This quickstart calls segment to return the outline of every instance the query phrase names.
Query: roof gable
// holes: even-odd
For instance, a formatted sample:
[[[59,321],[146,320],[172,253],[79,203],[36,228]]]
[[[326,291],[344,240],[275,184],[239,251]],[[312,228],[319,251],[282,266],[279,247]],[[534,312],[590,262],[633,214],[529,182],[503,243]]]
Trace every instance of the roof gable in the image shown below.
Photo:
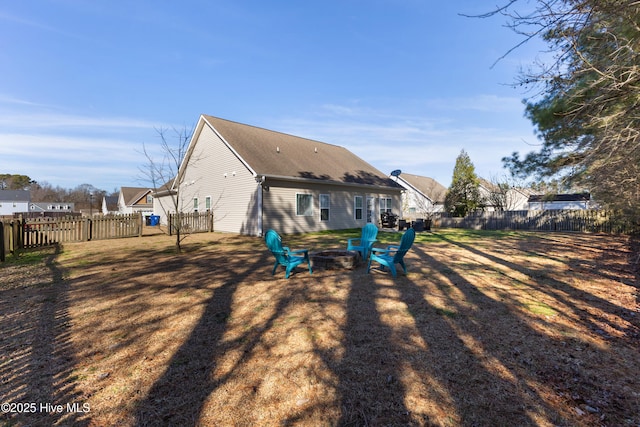
[[[152,190],[148,188],[130,187],[122,187],[120,189],[124,202],[126,206],[130,206],[135,204],[148,194],[152,192]]]
[[[410,174],[402,172],[399,177],[408,183],[432,201],[444,203],[444,199],[447,189],[433,178]]]
[[[109,210],[117,210],[118,200],[118,196],[104,196],[103,200],[105,207]]]
[[[210,116],[201,116],[256,174],[274,177],[331,181],[348,184],[363,184],[398,188],[397,184],[371,165],[343,147],[226,120]]]

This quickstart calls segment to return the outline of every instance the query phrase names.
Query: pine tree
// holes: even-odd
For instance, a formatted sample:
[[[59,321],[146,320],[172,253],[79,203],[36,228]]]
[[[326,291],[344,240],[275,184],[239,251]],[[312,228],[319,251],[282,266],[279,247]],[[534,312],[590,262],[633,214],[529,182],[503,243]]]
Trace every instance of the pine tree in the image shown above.
[[[445,210],[457,216],[463,217],[482,206],[482,199],[479,190],[479,180],[475,172],[475,168],[468,155],[464,149],[463,149],[457,158],[453,173],[452,181],[445,199]]]
[[[522,157],[517,153],[502,159],[515,175],[523,177],[533,176],[539,179],[560,179],[564,185],[588,188],[594,196],[607,207],[621,210],[640,221],[640,116],[640,3],[636,0],[541,0],[524,5],[513,0],[494,12],[507,16],[514,31],[529,38],[542,37],[554,54],[551,60],[534,67],[522,75],[521,83],[541,90],[541,96],[527,101],[526,114],[535,126],[542,143],[541,148]]]

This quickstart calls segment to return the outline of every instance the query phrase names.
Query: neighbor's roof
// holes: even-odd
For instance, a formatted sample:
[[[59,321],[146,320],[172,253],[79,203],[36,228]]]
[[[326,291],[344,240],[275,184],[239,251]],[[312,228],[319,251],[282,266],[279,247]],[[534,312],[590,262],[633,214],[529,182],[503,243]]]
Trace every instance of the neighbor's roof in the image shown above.
[[[30,202],[30,191],[26,190],[0,190],[0,200],[18,202]]]
[[[590,193],[573,193],[569,194],[566,194],[530,195],[528,201],[529,202],[563,202],[576,201],[585,202],[591,200]]]
[[[406,181],[412,186],[434,202],[444,203],[444,200],[447,189],[441,184],[432,178],[424,176],[415,175],[402,172],[399,177]]]
[[[132,205],[136,203],[148,194],[152,190],[148,188],[132,187],[121,187],[121,191],[125,204],[128,206]]]
[[[345,148],[338,146],[291,135],[209,116],[203,114],[203,118],[226,141],[256,174],[271,177],[326,180],[347,184],[361,184],[401,189],[397,184],[371,165]]]

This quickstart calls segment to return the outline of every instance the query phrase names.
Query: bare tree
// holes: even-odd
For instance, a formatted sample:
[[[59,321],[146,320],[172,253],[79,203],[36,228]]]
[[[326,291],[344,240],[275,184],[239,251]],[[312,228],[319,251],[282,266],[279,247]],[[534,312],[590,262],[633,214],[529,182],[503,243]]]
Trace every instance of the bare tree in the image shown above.
[[[181,216],[186,211],[186,206],[182,196],[183,184],[179,175],[182,163],[186,157],[190,139],[193,131],[186,128],[180,129],[173,128],[174,143],[170,142],[165,129],[157,129],[161,141],[159,160],[143,143],[143,153],[147,161],[140,169],[146,182],[150,183],[154,193],[154,198],[160,198],[171,201],[167,203],[154,203],[155,206],[159,206],[167,218],[176,213],[178,219],[172,222],[168,219],[167,228],[176,235],[175,248],[177,253],[182,252],[181,243],[189,234],[189,229],[186,223],[182,221]],[[189,158],[190,163],[198,160]]]
[[[506,175],[501,176],[493,175],[490,179],[489,183],[491,188],[487,198],[487,204],[494,207],[495,210],[502,211],[511,211],[516,210],[519,204],[518,197],[526,198],[522,183],[514,177]]]
[[[408,193],[406,199],[407,207],[415,208],[416,216],[432,219],[436,213],[443,211],[443,206],[446,194],[446,188],[443,187],[434,180],[426,187],[421,189],[421,192],[424,192],[424,196],[420,194],[416,194],[412,191]]]

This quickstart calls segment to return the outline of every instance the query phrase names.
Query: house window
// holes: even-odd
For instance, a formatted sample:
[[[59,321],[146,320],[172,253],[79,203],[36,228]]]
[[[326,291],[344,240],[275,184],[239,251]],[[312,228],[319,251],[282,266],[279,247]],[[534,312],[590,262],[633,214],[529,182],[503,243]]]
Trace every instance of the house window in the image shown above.
[[[320,220],[323,221],[328,221],[329,219],[330,202],[330,198],[329,194],[320,194]]]
[[[374,198],[372,197],[367,197],[366,202],[366,207],[367,211],[366,216],[367,223],[373,223],[374,221],[374,211],[375,205]]]
[[[196,197],[194,197],[193,202],[193,210],[194,212],[198,212],[198,198]]]
[[[313,196],[310,194],[296,194],[296,216],[313,216]]]
[[[149,194],[146,197],[146,203],[148,204],[152,204],[153,202],[153,196]]]
[[[381,198],[380,199],[380,213],[391,213],[392,211],[392,199],[383,197]]]
[[[205,208],[207,211],[211,210],[211,196],[207,196],[205,199]]]
[[[363,218],[363,197],[361,196],[355,196],[354,201],[354,218],[357,220],[362,220]]]

